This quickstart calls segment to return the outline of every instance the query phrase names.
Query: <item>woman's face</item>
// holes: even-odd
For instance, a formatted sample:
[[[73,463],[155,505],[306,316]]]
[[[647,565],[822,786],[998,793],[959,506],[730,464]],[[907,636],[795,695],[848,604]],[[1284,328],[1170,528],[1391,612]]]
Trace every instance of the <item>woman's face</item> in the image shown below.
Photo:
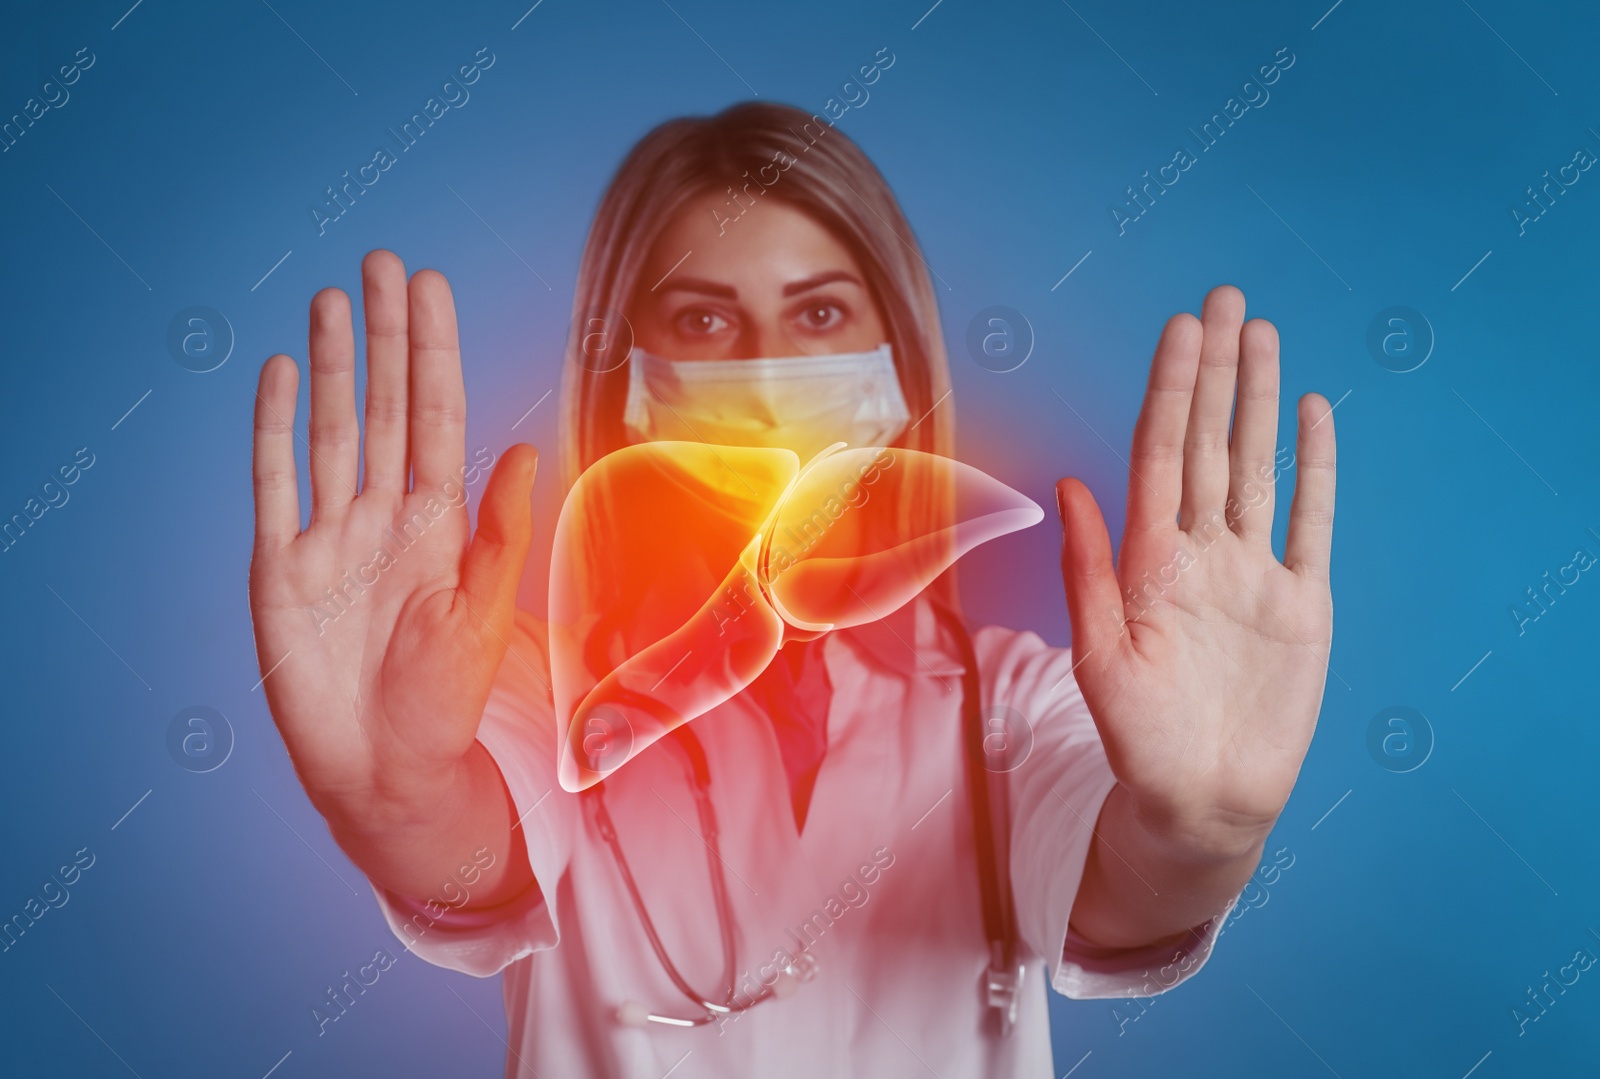
[[[712,193],[689,202],[654,243],[630,313],[637,345],[668,360],[738,359],[869,351],[886,340],[884,321],[868,289],[861,268],[848,249],[803,211],[781,200],[760,198],[743,216],[730,221],[726,195]]]

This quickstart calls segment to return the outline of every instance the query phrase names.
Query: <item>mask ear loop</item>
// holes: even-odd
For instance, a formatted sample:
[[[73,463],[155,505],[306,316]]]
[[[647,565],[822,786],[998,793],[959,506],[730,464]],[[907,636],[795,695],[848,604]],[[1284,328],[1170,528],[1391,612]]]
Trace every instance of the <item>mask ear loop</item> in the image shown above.
[[[624,432],[630,443],[637,444],[643,438],[647,438],[647,432],[640,431],[639,422],[644,419],[644,390],[645,374],[643,370],[643,350],[634,345],[625,361],[628,367],[622,424]]]

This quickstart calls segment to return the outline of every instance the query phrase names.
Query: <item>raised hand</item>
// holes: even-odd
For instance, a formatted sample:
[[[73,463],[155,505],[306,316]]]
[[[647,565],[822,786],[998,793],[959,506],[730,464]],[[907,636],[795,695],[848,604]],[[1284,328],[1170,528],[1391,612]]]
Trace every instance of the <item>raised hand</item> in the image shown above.
[[[1085,485],[1071,478],[1057,484],[1065,537],[1062,564],[1071,619],[1076,675],[1115,774],[1143,815],[1197,854],[1242,852],[1266,835],[1288,798],[1314,731],[1325,686],[1333,626],[1329,571],[1335,478],[1335,439],[1330,405],[1317,393],[1299,400],[1295,490],[1283,563],[1273,553],[1274,479],[1290,459],[1276,450],[1279,393],[1278,336],[1272,324],[1259,318],[1243,325],[1244,297],[1237,288],[1222,285],[1207,296],[1200,319],[1181,313],[1168,321],[1156,351],[1133,441],[1126,530],[1115,568],[1105,522]]]
[[[349,298],[333,287],[316,294],[310,308],[310,524],[302,531],[293,429],[299,369],[287,355],[272,356],[262,368],[255,410],[254,467],[256,529],[249,590],[258,654],[270,709],[306,791],[358,865],[388,832],[443,818],[468,769],[483,777],[486,754],[471,757],[479,718],[510,635],[516,588],[531,537],[530,496],[537,456],[523,444],[506,451],[489,481],[472,542],[466,504],[465,395],[452,295],[442,274],[424,269],[409,280],[397,255],[377,249],[362,261],[368,368],[364,472],[359,478],[354,346]],[[375,871],[406,884],[407,868],[384,864]],[[444,880],[419,866],[418,880]],[[485,821],[500,810],[485,805]]]

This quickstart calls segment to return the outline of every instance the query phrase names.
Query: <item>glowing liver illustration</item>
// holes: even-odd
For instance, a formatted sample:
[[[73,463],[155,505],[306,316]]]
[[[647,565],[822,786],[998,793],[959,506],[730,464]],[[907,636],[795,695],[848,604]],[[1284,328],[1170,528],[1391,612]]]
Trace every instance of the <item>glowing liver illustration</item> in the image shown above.
[[[716,446],[692,442],[653,442],[619,449],[588,468],[569,492],[557,522],[551,566],[549,610],[552,680],[557,718],[565,731],[557,772],[563,790],[577,792],[595,784],[670,731],[745,690],[786,642],[880,619],[909,601],[977,544],[1040,522],[1044,513],[1036,503],[978,470],[946,457],[904,449],[830,447],[802,468],[795,454],[787,449]]]

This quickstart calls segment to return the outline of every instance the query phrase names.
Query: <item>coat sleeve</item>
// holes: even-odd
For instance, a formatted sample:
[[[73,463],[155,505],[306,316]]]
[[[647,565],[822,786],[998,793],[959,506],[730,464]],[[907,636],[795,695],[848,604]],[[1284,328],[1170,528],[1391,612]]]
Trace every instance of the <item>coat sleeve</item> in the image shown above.
[[[983,687],[984,718],[990,733],[986,748],[1005,747],[991,766],[1007,778],[1011,807],[1010,867],[1019,933],[1025,945],[1046,962],[1052,988],[1072,999],[1099,999],[1156,996],[1190,977],[1204,965],[1223,926],[1223,914],[1193,928],[1179,945],[1117,949],[1094,946],[1068,928],[1100,810],[1116,782],[1096,727],[1074,677],[1071,650],[1049,647],[1034,633],[987,627],[973,636]]]
[[[442,881],[439,895],[423,899],[400,895],[369,880],[380,909],[392,931],[408,951],[433,964],[481,977],[493,976],[514,961],[559,943],[558,883],[566,871],[578,822],[578,797],[562,790],[556,780],[556,727],[550,687],[544,627],[536,618],[518,609],[507,653],[496,675],[477,736],[499,768],[515,807],[536,884],[522,895],[494,908],[471,907],[470,889]]]

